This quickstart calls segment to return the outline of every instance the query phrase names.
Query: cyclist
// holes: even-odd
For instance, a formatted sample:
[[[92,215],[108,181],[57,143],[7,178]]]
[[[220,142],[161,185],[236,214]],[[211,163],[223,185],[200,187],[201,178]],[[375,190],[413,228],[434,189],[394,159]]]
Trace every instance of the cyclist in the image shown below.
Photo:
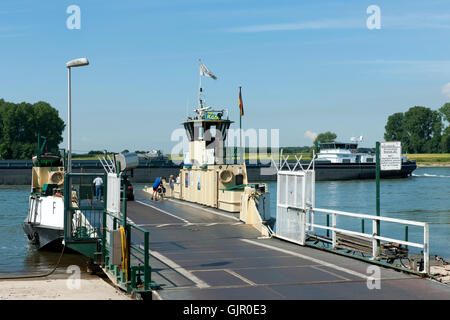
[[[161,177],[157,177],[153,185],[153,192],[151,200],[158,200],[158,189],[159,187],[162,183],[162,179]]]

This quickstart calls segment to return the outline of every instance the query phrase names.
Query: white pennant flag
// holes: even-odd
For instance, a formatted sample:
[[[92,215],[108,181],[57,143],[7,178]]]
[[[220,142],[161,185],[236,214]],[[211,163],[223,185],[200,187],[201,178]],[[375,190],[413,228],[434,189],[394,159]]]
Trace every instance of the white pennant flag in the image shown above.
[[[215,79],[213,80],[217,80],[217,78],[204,64],[200,61],[199,60],[200,68],[200,75],[203,76],[209,77]]]

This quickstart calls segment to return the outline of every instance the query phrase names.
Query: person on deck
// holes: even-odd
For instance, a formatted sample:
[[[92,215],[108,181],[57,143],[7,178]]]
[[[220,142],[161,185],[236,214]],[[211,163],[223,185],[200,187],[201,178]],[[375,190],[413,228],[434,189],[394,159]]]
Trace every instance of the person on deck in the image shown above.
[[[170,197],[173,197],[174,188],[175,180],[173,175],[170,175],[169,179],[170,193]]]
[[[158,188],[161,184],[162,183],[162,179],[161,177],[157,177],[153,185],[153,194],[151,200],[158,200]]]
[[[102,195],[103,179],[101,177],[97,177],[93,180],[93,184],[95,185],[95,190],[96,200],[102,200]]]

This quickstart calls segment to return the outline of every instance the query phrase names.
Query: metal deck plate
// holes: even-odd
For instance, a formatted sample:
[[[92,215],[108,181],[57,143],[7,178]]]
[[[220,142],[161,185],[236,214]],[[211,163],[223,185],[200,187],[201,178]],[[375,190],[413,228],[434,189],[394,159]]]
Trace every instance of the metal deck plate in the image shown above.
[[[233,218],[213,214],[213,209],[204,210],[169,200],[153,202],[141,197],[138,201],[128,203],[128,216],[136,224],[150,231],[150,237],[152,280],[163,285],[158,292],[162,299],[181,299],[185,300],[210,299],[228,300],[269,299],[450,299],[450,287],[432,281],[381,267],[381,289],[369,290],[367,286],[368,268],[371,264],[361,261],[307,247],[303,247],[276,239],[258,239],[259,233],[250,226],[240,223]]]

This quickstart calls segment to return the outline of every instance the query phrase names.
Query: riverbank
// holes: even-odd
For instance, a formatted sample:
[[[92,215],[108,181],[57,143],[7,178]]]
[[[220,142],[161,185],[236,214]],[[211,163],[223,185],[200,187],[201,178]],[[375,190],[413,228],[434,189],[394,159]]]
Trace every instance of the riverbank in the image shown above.
[[[82,274],[78,284],[69,274],[64,278],[59,277],[32,279],[8,280],[0,280],[0,300],[131,300],[127,295],[98,276],[87,274]]]
[[[416,161],[417,166],[420,167],[450,167],[450,154],[446,153],[441,153],[443,154],[408,154],[406,155],[408,160],[412,160]]]
[[[416,162],[416,164],[418,168],[435,167],[450,167],[450,162]]]
[[[430,270],[430,274],[435,277],[436,280],[442,283],[450,285],[450,264],[446,265],[441,265],[431,266]]]

